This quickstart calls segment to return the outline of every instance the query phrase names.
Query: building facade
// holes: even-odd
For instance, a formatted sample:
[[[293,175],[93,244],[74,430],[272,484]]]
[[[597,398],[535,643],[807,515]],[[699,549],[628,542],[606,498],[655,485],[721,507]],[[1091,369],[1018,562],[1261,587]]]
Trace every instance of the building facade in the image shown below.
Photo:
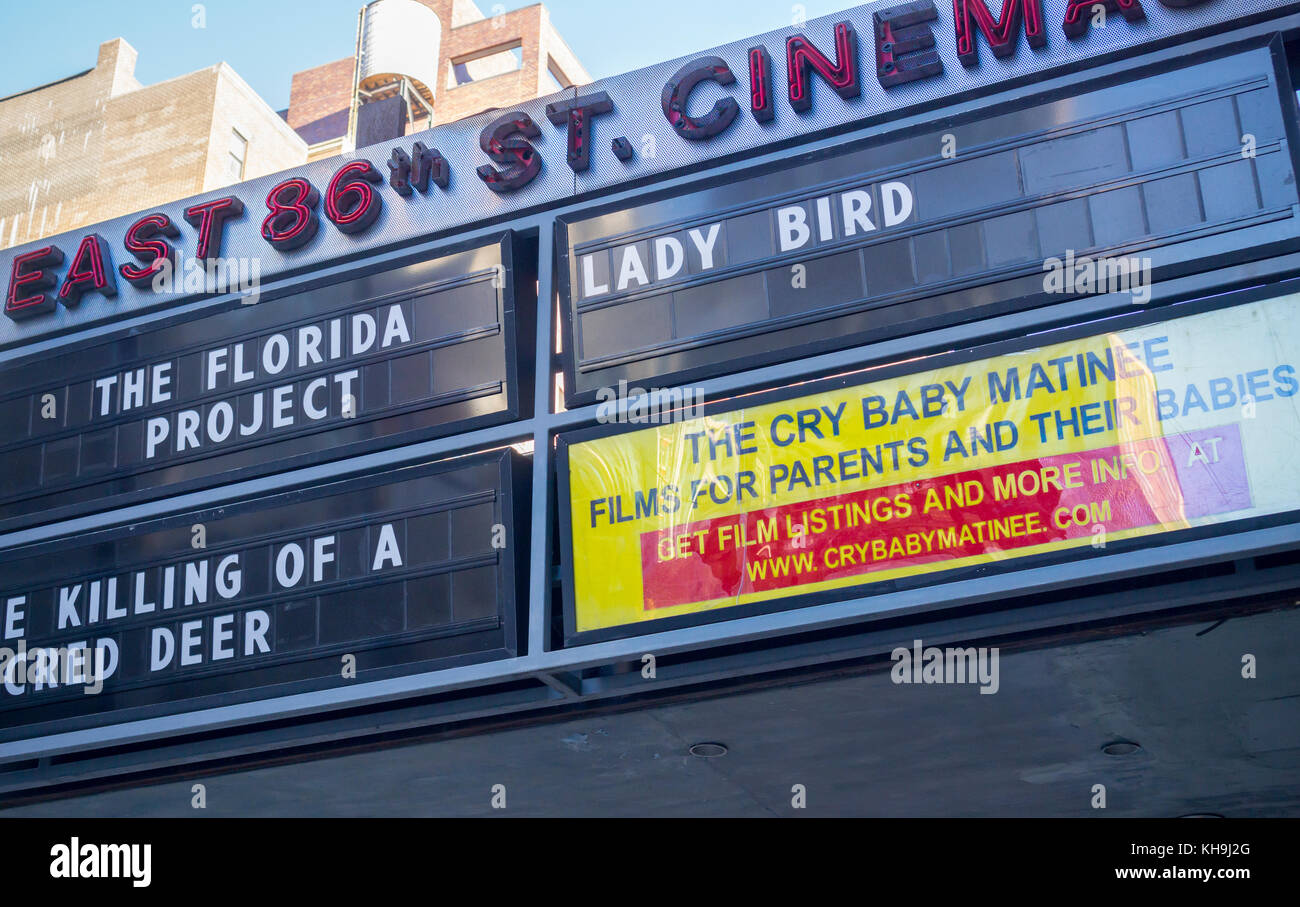
[[[0,100],[0,159],[6,163],[0,178],[0,249],[160,204],[296,166],[306,160],[306,144],[229,65],[222,63],[152,85],[142,85],[134,74],[138,52],[123,38],[102,43],[94,68],[63,80]]]

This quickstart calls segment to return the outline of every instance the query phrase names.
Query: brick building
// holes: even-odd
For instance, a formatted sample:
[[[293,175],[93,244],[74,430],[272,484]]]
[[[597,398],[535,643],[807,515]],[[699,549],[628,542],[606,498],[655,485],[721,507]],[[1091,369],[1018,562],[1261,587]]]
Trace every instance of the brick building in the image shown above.
[[[225,62],[151,85],[142,85],[133,75],[138,52],[125,40],[118,38],[102,43],[93,69],[0,100],[0,158],[6,165],[0,175],[0,249],[298,165],[306,160],[306,143]]]
[[[436,16],[438,34],[424,44],[438,44],[436,67],[429,61],[430,76],[412,87],[407,79],[408,118],[405,132],[412,132],[498,107],[504,107],[590,81],[588,74],[551,24],[547,9],[541,3],[488,17],[470,0],[417,0]],[[367,101],[381,99],[402,90],[401,76],[419,78],[414,72],[367,74],[364,46],[367,13],[380,5],[415,5],[416,0],[381,0],[363,9],[358,28],[358,48],[356,54],[294,74],[286,120],[309,145],[309,160],[328,156],[356,147],[357,110]]]

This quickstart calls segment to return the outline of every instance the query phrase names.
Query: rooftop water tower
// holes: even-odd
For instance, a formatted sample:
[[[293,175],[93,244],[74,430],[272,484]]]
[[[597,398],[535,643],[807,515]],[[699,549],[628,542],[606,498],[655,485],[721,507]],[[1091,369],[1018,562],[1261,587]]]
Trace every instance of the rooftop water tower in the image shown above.
[[[442,25],[434,10],[414,0],[376,0],[360,9],[359,16],[352,114],[350,128],[355,148],[390,140],[406,134],[408,125],[431,125],[439,65]]]

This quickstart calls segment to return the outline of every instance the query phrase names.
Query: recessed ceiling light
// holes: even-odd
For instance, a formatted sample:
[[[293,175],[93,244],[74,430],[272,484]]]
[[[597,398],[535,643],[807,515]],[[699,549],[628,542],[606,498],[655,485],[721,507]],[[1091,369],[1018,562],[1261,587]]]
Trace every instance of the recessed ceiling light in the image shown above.
[[[689,748],[690,754],[696,757],[703,758],[715,758],[727,755],[728,749],[725,745],[714,742],[701,742],[693,745]]]
[[[1107,744],[1102,747],[1102,752],[1111,756],[1120,756],[1129,755],[1138,752],[1142,747],[1137,743],[1125,740],[1116,740]]]

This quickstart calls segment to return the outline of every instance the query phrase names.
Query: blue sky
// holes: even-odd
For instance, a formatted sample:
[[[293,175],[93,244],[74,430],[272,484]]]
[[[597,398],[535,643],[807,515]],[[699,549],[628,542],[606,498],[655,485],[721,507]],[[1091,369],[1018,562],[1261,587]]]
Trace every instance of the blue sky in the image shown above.
[[[140,52],[136,76],[147,85],[225,60],[276,110],[288,106],[291,73],[350,55],[354,48],[356,15],[364,0],[205,0],[205,28],[192,28],[194,0],[65,0],[55,3],[27,0],[0,0],[0,35],[5,35],[4,61],[0,71],[0,98],[92,68],[100,42],[121,35]],[[771,0],[547,0],[553,23],[594,78],[609,76],[790,24],[797,4]],[[850,0],[805,0],[800,4],[809,19],[858,4]],[[486,13],[499,3],[509,11],[532,4],[521,0],[477,0]]]

